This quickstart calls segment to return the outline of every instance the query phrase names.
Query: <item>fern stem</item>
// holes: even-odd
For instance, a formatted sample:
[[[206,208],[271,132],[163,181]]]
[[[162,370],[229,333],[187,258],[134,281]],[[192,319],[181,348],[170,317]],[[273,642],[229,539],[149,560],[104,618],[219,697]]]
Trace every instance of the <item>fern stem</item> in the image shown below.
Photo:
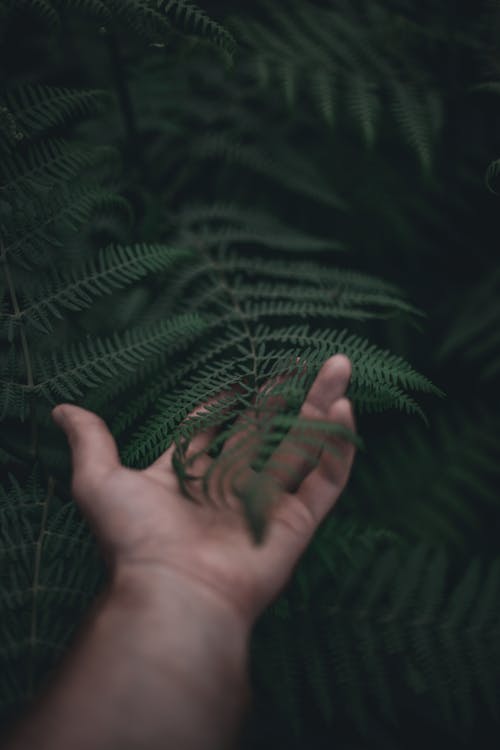
[[[26,369],[27,387],[33,390],[34,384],[33,367],[27,339],[26,332],[16,291],[8,261],[6,248],[2,238],[0,235],[0,256],[4,269],[5,276],[14,315],[13,316],[19,323],[19,329],[21,345]],[[38,454],[38,427],[36,415],[36,406],[34,396],[32,393],[30,399],[31,442],[31,457],[35,460]]]
[[[28,676],[28,694],[31,699],[34,695],[35,689],[35,674],[34,651],[36,643],[38,624],[38,607],[37,596],[40,588],[39,585],[43,544],[43,540],[46,533],[47,521],[50,501],[54,493],[54,479],[49,477],[46,497],[44,498],[42,517],[39,536],[36,543],[32,590],[33,594],[30,628],[30,651],[31,655]]]
[[[229,297],[234,308],[241,317],[242,326],[248,338],[250,346],[250,352],[252,357],[253,363],[252,375],[253,379],[253,386],[256,391],[257,387],[257,354],[255,340],[247,321],[238,299],[233,292],[224,275],[214,259],[200,247],[201,252],[205,255],[209,263],[215,270],[219,278],[219,282],[221,286],[226,292]],[[255,415],[259,416],[257,410]]]

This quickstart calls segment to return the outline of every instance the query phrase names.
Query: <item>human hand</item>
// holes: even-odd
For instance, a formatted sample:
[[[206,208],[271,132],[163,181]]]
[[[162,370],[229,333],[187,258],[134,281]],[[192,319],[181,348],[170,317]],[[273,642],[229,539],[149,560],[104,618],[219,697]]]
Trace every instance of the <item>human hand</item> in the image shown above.
[[[249,533],[240,500],[229,492],[227,483],[224,502],[204,503],[201,490],[199,503],[189,502],[183,494],[172,465],[173,444],[145,470],[135,470],[121,465],[116,443],[104,422],[96,414],[71,404],[61,404],[52,411],[53,419],[64,431],[70,444],[73,465],[72,494],[96,535],[113,574],[131,570],[146,581],[151,574],[163,571],[184,586],[190,586],[236,612],[248,628],[282,590],[319,524],[335,504],[348,479],[355,454],[355,445],[337,436],[326,438],[336,449],[335,453],[325,449],[317,460],[318,450],[300,442],[300,433],[292,428],[273,455],[275,469],[268,474],[275,498],[268,516],[266,537],[261,545],[255,545]],[[350,361],[344,355],[335,355],[324,363],[308,393],[300,411],[300,417],[337,423],[354,432],[355,428],[351,403],[344,396],[351,373]],[[191,471],[201,476],[214,461],[205,452],[216,434],[214,427],[193,437],[186,457],[197,455]],[[229,438],[223,450],[229,452],[241,435]],[[210,487],[217,488],[220,477],[214,470]],[[277,467],[284,464],[294,471],[280,474]],[[249,455],[247,477],[252,475]],[[201,405],[193,414],[203,413]]]

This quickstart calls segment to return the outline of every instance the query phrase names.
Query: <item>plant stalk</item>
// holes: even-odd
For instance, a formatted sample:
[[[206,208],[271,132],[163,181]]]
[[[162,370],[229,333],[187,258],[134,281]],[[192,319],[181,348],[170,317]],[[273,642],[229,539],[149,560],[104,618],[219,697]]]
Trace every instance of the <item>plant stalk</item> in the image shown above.
[[[4,270],[5,277],[11,301],[14,317],[18,322],[20,339],[26,371],[27,385],[29,389],[34,389],[34,382],[33,367],[27,339],[25,327],[14,283],[10,269],[7,256],[7,251],[2,237],[0,235],[0,257]],[[39,446],[37,416],[36,413],[36,405],[33,392],[29,394],[30,404],[31,443],[30,454],[33,460],[37,460]]]

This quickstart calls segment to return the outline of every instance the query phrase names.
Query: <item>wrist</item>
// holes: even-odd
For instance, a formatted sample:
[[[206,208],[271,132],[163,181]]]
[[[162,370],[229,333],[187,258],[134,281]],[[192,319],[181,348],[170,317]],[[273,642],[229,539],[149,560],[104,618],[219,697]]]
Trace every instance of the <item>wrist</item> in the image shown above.
[[[47,750],[95,748],[101,750],[118,747],[129,750],[145,747],[155,750],[166,747],[181,747],[185,750],[218,750],[231,747],[252,704],[248,670],[248,631],[238,613],[216,595],[184,576],[156,565],[126,566],[115,569],[107,588],[94,608],[79,639],[52,685],[7,746],[13,750],[34,746]],[[91,717],[82,724],[81,716]]]
[[[177,655],[182,666],[213,660],[226,680],[231,682],[249,696],[248,665],[251,625],[241,612],[215,590],[181,570],[156,563],[134,563],[118,565],[112,574],[108,590],[108,600],[128,618],[138,618],[156,623],[156,653],[164,643],[165,660],[171,663]],[[198,680],[200,676],[193,667],[185,677]]]
[[[111,573],[107,593],[112,600],[125,608],[136,610],[146,608],[166,613],[173,600],[202,612],[205,619],[217,623],[222,630],[238,634],[240,639],[249,640],[253,623],[249,617],[215,587],[204,582],[202,576],[197,577],[187,573],[180,567],[153,562],[134,562],[116,564]]]

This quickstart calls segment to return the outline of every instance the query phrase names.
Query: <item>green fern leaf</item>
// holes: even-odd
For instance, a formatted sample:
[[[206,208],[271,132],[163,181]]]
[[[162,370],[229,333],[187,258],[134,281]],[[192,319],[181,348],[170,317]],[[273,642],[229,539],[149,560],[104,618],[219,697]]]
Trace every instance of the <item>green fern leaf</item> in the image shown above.
[[[0,166],[0,175],[2,179],[3,200],[26,200],[28,196],[38,197],[70,180],[84,169],[101,167],[105,164],[109,164],[113,170],[117,161],[117,153],[113,149],[105,147],[94,148],[74,143],[69,144],[59,140],[45,140],[27,150],[22,157],[14,153],[11,158],[4,160]]]
[[[176,24],[181,26],[186,32],[195,34],[207,38],[226,52],[230,59],[234,53],[236,45],[235,39],[229,31],[210,17],[207,13],[194,3],[189,0],[156,0],[156,7],[169,18],[173,18]]]
[[[67,122],[74,117],[102,112],[103,108],[109,103],[110,97],[106,91],[91,90],[87,91],[43,86],[25,86],[20,88],[6,91],[0,98],[0,103],[11,111],[21,131],[30,136],[43,132],[50,128]]]
[[[432,155],[434,136],[435,131],[439,128],[439,112],[440,104],[436,101],[435,97],[427,96],[427,101],[414,87],[399,85],[394,83],[392,87],[393,109],[396,118],[400,126],[405,139],[417,154],[424,172],[428,173],[432,165]],[[437,106],[438,112],[434,111]]]
[[[370,147],[374,145],[377,129],[377,122],[379,115],[380,104],[376,85],[374,82],[367,79],[360,73],[349,76],[347,83],[349,103],[349,110],[364,139],[367,146]]]
[[[33,299],[28,300],[19,313],[0,316],[0,325],[7,326],[9,339],[12,339],[14,325],[30,324],[43,333],[48,333],[53,329],[51,318],[62,318],[61,309],[81,310],[90,306],[93,302],[95,297],[112,294],[116,289],[120,289],[141,278],[148,273],[164,271],[189,257],[189,253],[160,245],[139,245],[130,247],[111,246],[101,251],[97,259],[89,262],[80,268],[74,268],[65,274],[55,269],[48,274],[43,284],[34,291]]]

